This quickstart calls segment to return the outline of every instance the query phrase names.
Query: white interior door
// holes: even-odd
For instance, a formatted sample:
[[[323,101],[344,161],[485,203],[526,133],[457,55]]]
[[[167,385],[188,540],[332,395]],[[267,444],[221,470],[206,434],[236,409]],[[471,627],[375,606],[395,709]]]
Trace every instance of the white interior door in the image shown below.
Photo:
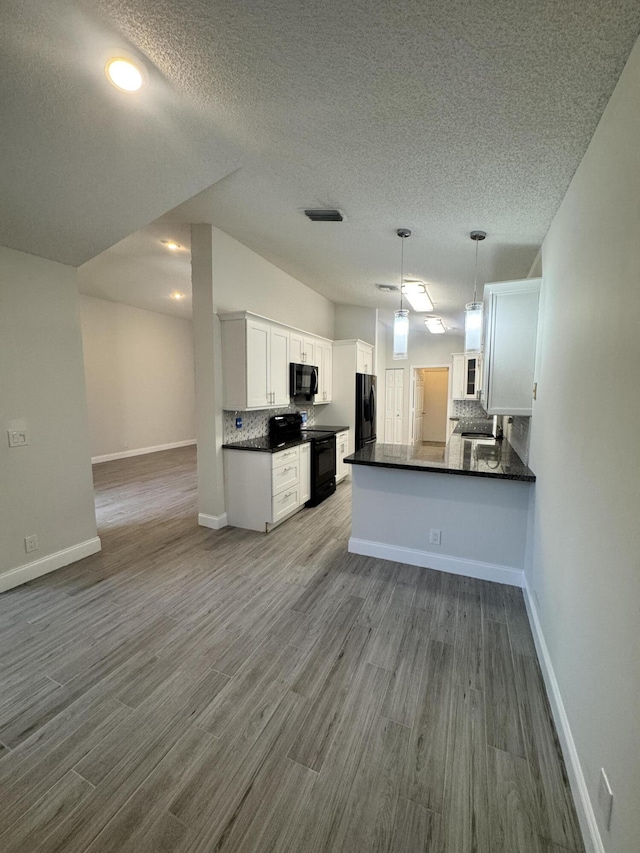
[[[424,380],[423,379],[423,374],[421,370],[416,370],[414,373],[413,401],[413,431],[411,439],[413,443],[422,441],[423,425]]]
[[[403,413],[404,369],[386,369],[385,374],[385,443],[402,444],[403,426]]]

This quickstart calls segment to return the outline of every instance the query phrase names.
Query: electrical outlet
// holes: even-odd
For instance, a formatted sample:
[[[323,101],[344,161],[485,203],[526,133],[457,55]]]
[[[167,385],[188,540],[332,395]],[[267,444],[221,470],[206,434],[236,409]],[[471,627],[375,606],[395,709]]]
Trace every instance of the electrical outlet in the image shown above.
[[[235,422],[236,429],[242,429],[243,423],[242,417],[236,417]]]
[[[38,539],[37,535],[32,535],[25,537],[25,551],[28,553],[32,552],[38,549]]]
[[[6,431],[8,432],[9,446],[12,447],[24,446],[29,444],[28,434],[26,429],[22,429],[14,430],[13,429]]]
[[[598,792],[598,800],[605,828],[608,830],[610,829],[613,803],[613,794],[606,774],[603,768],[601,768],[600,775],[600,782]]]
[[[437,529],[430,529],[430,544],[434,544],[439,545],[441,544],[441,531]]]

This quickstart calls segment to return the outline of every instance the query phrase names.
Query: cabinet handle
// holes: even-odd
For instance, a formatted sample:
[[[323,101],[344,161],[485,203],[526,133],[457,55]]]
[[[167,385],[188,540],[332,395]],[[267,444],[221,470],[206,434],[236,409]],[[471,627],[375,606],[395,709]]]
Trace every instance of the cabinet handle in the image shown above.
[[[282,470],[282,473],[285,473],[291,470],[291,468],[289,465]]]
[[[293,492],[287,492],[283,497],[281,502],[283,502],[289,497],[293,495]]]

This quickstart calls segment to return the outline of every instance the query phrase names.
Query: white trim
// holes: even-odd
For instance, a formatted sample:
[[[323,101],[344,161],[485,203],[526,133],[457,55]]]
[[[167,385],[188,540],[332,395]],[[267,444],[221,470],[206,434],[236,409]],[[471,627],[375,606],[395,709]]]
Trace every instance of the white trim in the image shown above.
[[[226,512],[219,516],[215,516],[199,513],[198,520],[199,525],[205,527],[216,530],[220,529],[228,525]]]
[[[101,540],[98,536],[49,555],[27,564],[8,571],[0,575],[0,593],[13,588],[98,552],[101,550]]]
[[[524,574],[522,570],[512,567],[437,554],[420,550],[350,537],[348,545],[348,552],[375,557],[441,571],[515,586],[522,587],[524,582]]]
[[[548,648],[545,641],[533,595],[529,588],[525,577],[523,592],[536,648],[554,720],[567,766],[570,784],[587,853],[605,853],[605,848],[602,841],[578,753],[553,667]]]
[[[193,445],[196,445],[196,439],[187,440],[169,443],[161,445],[124,451],[115,453],[92,457],[91,462],[94,464],[142,455]]]

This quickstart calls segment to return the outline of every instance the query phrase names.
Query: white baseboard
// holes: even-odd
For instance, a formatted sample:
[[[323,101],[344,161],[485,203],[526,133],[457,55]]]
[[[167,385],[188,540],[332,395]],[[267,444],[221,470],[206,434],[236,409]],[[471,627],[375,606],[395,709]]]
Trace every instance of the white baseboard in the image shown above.
[[[217,530],[227,526],[227,514],[225,513],[219,516],[215,516],[199,513],[198,520],[199,525],[212,529]]]
[[[91,462],[94,464],[121,459],[142,455],[173,449],[192,445],[196,444],[196,439],[180,441],[151,447],[141,448],[115,453],[92,457]]]
[[[98,536],[49,555],[27,564],[11,570],[0,575],[0,593],[20,585],[91,555],[101,550],[101,541]]]
[[[578,753],[553,667],[540,622],[535,601],[525,579],[523,592],[538,656],[553,716],[567,767],[570,784],[587,853],[605,853],[605,848],[602,841]]]
[[[437,570],[515,586],[522,587],[524,582],[524,574],[522,570],[506,566],[453,557],[400,546],[391,545],[350,537],[348,547],[349,552]]]

